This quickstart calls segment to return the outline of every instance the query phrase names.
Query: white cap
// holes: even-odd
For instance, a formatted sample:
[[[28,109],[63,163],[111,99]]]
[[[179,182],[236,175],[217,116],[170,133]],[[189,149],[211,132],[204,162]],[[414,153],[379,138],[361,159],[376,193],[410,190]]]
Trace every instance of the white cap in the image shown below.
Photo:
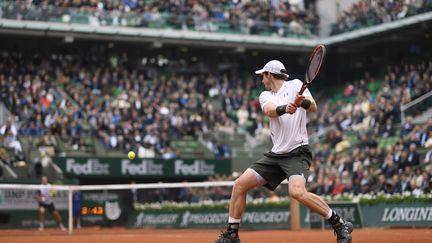
[[[275,74],[282,74],[281,70],[285,68],[282,62],[281,62],[277,60],[272,60],[265,64],[265,66],[261,69],[254,72],[257,74],[261,74],[265,72],[269,72]]]

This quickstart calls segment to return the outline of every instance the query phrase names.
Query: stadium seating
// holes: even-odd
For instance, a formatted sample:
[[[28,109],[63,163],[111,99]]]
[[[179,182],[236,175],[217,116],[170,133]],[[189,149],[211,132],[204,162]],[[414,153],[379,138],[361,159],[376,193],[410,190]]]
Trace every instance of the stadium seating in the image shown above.
[[[367,27],[393,21],[396,21],[411,16],[422,13],[427,12],[432,10],[432,1],[409,1],[399,0],[389,1],[381,0],[383,1],[360,0],[352,5],[348,10],[344,12],[337,22],[332,25],[332,31],[331,35],[334,35]]]
[[[36,1],[24,2],[0,2],[3,12],[2,17],[8,19],[31,20],[70,23],[83,24],[97,26],[118,26],[141,27],[164,29],[185,29],[199,31],[229,33],[262,35],[266,36],[273,35],[295,37],[312,38],[318,34],[318,27],[319,19],[317,13],[312,9],[300,9],[295,5],[290,5],[286,0],[278,3],[268,1],[249,1],[237,3],[229,1],[200,1],[192,2],[183,0],[174,2],[164,1],[132,1],[126,2],[118,0],[114,1],[67,1],[58,0],[43,2]]]
[[[20,176],[34,176],[36,165],[42,154],[72,155],[94,155],[123,156],[129,150],[141,150],[142,154],[166,158],[178,156],[185,158],[234,156],[248,162],[269,148],[269,136],[265,128],[256,129],[266,123],[257,103],[257,87],[246,82],[230,81],[224,86],[224,77],[216,72],[205,78],[213,78],[216,82],[200,82],[199,93],[189,87],[197,87],[198,76],[172,73],[168,75],[156,66],[152,68],[152,79],[147,73],[123,64],[122,57],[114,57],[110,60],[87,61],[91,54],[66,55],[59,53],[48,55],[36,55],[39,65],[31,67],[38,71],[35,75],[27,62],[32,59],[19,54],[6,53],[1,56],[1,62],[5,67],[0,74],[0,94],[6,106],[15,117],[10,122],[18,127],[16,136],[11,135],[7,143],[2,143],[7,154],[2,156],[2,162],[16,168],[15,161],[26,161],[25,170],[16,169]],[[406,64],[388,69],[384,77],[372,77],[366,74],[362,80],[350,82],[350,92],[344,93],[346,86],[339,87],[336,95],[328,100],[321,100],[319,113],[310,115],[309,130],[314,141],[316,160],[312,165],[310,183],[312,189],[319,194],[324,192],[320,183],[324,178],[332,178],[331,182],[352,180],[354,189],[348,187],[345,192],[364,193],[383,189],[399,192],[396,184],[391,187],[376,187],[376,178],[386,170],[385,158],[391,156],[398,167],[398,173],[406,173],[411,180],[419,179],[408,167],[422,168],[430,178],[431,170],[430,161],[426,161],[425,154],[431,149],[426,147],[432,127],[432,121],[426,124],[414,125],[409,118],[406,124],[400,124],[399,104],[408,102],[431,89],[431,60],[418,60],[410,65]],[[409,152],[410,143],[415,143],[414,152],[420,154],[421,162],[411,165],[409,161],[400,161],[400,151]],[[425,191],[430,190],[427,177],[409,187]],[[253,95],[238,96],[225,90],[231,87],[241,87]],[[373,170],[366,180],[358,170]],[[222,87],[218,95],[213,94],[210,90],[215,87]],[[247,114],[246,124],[240,124],[242,114]],[[10,68],[18,63],[22,64],[19,70]],[[53,170],[49,163],[44,163],[43,168]],[[63,67],[60,72],[51,72],[59,67]],[[425,110],[425,106],[413,110]],[[5,131],[12,131],[11,127],[6,127]],[[427,82],[418,82],[419,78]]]
[[[44,21],[70,23],[98,26],[115,26],[144,27],[162,29],[185,29],[199,31],[270,36],[275,35],[296,38],[314,38],[319,35],[319,16],[314,7],[303,10],[296,5],[292,5],[285,1],[276,2],[270,1],[249,1],[237,3],[229,1],[198,1],[192,3],[188,1],[167,2],[161,1],[135,1],[126,2],[118,0],[114,1],[69,1],[57,0],[48,2],[30,1],[11,2],[5,1],[0,3],[2,18],[11,19]],[[428,1],[406,1],[402,0],[388,1],[380,1],[362,0],[353,4],[348,10],[344,11],[336,23],[332,24],[331,35],[338,34],[401,19],[432,10],[432,3]]]

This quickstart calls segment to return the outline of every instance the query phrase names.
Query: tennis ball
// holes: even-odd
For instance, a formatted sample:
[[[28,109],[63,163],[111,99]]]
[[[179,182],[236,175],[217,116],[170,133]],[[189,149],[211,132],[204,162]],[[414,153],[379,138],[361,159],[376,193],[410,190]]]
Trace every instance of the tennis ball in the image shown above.
[[[128,157],[131,161],[132,160],[134,159],[136,155],[135,156],[135,152],[131,151],[128,153]]]
[[[49,193],[51,197],[55,197],[56,195],[56,190],[50,190]]]

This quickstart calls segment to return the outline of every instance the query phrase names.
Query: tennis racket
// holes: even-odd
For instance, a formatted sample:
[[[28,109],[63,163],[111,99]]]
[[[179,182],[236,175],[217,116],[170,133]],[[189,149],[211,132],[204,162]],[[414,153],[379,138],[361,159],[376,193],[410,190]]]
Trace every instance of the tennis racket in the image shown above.
[[[315,79],[319,72],[321,68],[325,58],[326,54],[326,49],[324,45],[320,44],[315,47],[309,59],[309,61],[302,87],[301,88],[298,95],[302,95],[304,91],[314,79]]]

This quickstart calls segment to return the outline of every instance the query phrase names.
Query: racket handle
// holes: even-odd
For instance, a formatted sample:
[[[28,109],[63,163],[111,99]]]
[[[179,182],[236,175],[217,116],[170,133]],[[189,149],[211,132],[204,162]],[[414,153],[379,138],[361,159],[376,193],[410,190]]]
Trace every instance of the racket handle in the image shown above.
[[[300,94],[301,96],[307,87],[307,85],[303,83],[303,84],[299,92],[299,96]]]

